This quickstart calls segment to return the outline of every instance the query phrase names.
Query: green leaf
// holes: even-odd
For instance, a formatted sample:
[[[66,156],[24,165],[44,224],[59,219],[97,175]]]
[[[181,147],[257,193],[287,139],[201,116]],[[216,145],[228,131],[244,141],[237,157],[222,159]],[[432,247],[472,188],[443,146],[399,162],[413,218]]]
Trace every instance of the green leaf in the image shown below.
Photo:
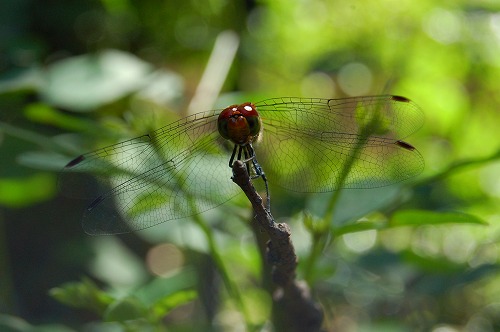
[[[316,217],[306,211],[303,214],[303,222],[304,226],[308,231],[310,233],[316,235],[320,235],[325,233],[328,231],[329,225],[328,221],[325,221],[324,219]]]
[[[4,75],[0,81],[0,94],[6,93],[10,93],[22,91],[36,91],[43,83],[41,72],[37,67],[32,67],[18,72],[15,76],[7,80]]]
[[[56,191],[56,186],[54,176],[50,174],[39,173],[31,176],[18,179],[0,179],[0,204],[3,205],[13,207],[20,207],[32,205],[32,204],[43,201],[53,196]]]
[[[30,324],[21,318],[9,315],[0,314],[0,331],[5,332],[71,332],[76,331],[70,328],[63,325],[57,324],[50,324],[34,326]]]
[[[486,222],[472,215],[458,212],[437,212],[422,210],[405,210],[394,213],[389,222],[381,220],[365,220],[350,224],[347,224],[333,229],[333,234],[336,236],[340,236],[346,234],[369,230],[378,230],[385,229],[389,227],[406,226],[413,226],[460,223],[487,225]]]
[[[390,227],[403,226],[437,225],[440,224],[469,224],[488,225],[488,223],[477,217],[469,214],[458,212],[438,212],[422,210],[402,210],[404,211],[399,211],[393,214],[389,223]]]
[[[360,232],[368,230],[379,230],[385,228],[388,224],[384,221],[378,221],[375,220],[371,221],[363,221],[345,225],[334,229],[332,233],[336,236],[339,236],[347,234],[352,233]]]
[[[155,303],[152,308],[153,314],[157,319],[161,319],[166,315],[172,310],[193,300],[197,298],[197,292],[194,290],[183,290],[168,296]]]
[[[17,158],[17,162],[22,165],[33,169],[54,171],[59,172],[67,164],[70,159],[66,156],[56,153],[48,151],[30,151],[19,154]]]
[[[419,267],[421,269],[430,273],[459,273],[464,270],[464,265],[453,262],[446,258],[441,256],[431,257],[433,256],[423,256],[416,253],[410,250],[406,250],[401,253],[401,257],[407,262]]]
[[[108,50],[95,54],[74,57],[57,62],[49,68],[46,78],[47,82],[41,88],[41,93],[47,101],[55,105],[77,111],[86,112],[123,97],[143,87],[151,71],[150,65],[136,57],[130,54],[114,50]]]
[[[147,309],[141,301],[134,297],[128,297],[116,301],[110,305],[107,309],[104,314],[104,321],[118,321],[122,322],[132,320],[144,318],[147,314]]]
[[[167,278],[156,278],[135,292],[135,295],[144,303],[148,306],[153,306],[158,302],[182,291],[186,291],[196,287],[197,279],[196,271],[189,268],[184,268],[177,273]]]
[[[16,332],[29,331],[33,328],[32,327],[29,323],[22,319],[18,317],[2,314],[0,314],[0,330],[6,332]]]
[[[44,103],[33,103],[26,106],[24,112],[27,118],[35,122],[59,127],[70,131],[81,132],[90,131],[89,128],[95,128],[94,133],[99,131],[94,122],[74,116],[68,115]]]
[[[54,288],[50,290],[50,295],[61,303],[74,307],[90,310],[97,313],[102,316],[104,312],[113,301],[113,298],[101,290],[89,279],[85,278],[82,282],[75,282],[67,283],[59,287]]]
[[[351,189],[342,191],[336,205],[332,221],[335,226],[340,226],[352,220],[356,220],[364,216],[369,213],[382,208],[398,198],[402,194],[401,187],[395,185],[386,187],[377,188],[362,190],[364,189]],[[308,210],[315,215],[320,216],[324,216],[325,212],[324,210],[328,203],[334,193],[320,194],[311,195],[307,203]]]

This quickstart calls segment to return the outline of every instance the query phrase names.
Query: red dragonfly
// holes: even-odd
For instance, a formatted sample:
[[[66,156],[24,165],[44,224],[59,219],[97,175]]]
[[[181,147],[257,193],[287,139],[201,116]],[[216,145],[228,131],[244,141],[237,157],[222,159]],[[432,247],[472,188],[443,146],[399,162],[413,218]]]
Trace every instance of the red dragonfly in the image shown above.
[[[251,175],[264,178],[267,187],[267,181],[289,190],[300,192],[327,192],[342,188],[376,188],[406,180],[419,174],[424,168],[423,158],[412,145],[402,140],[420,128],[423,123],[423,114],[416,104],[404,97],[388,95],[330,99],[285,97],[268,99],[261,102],[229,106],[222,110],[205,111],[186,117],[147,134],[79,156],[65,166],[60,176],[60,188],[71,196],[95,197],[83,216],[83,229],[90,234],[116,234],[145,229],[169,220],[184,218],[206,211],[226,202],[239,192],[239,188],[231,181],[231,165],[235,159],[244,160]],[[88,174],[98,181],[90,181]]]

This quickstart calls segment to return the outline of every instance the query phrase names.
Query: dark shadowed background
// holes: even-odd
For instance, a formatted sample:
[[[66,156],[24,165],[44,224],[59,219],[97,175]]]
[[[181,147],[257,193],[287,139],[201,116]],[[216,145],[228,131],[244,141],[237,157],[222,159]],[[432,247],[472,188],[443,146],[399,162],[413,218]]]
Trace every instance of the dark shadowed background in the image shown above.
[[[269,326],[271,298],[261,285],[261,261],[249,226],[251,208],[242,195],[196,218],[171,221],[142,232],[118,236],[90,237],[81,230],[80,219],[89,202],[72,199],[57,193],[57,172],[71,159],[84,152],[139,135],[187,115],[232,104],[284,96],[337,98],[385,93],[405,96],[419,105],[426,117],[424,126],[407,140],[421,152],[426,164],[423,174],[403,184],[378,189],[342,191],[332,218],[324,221],[321,210],[332,195],[300,195],[272,188],[274,216],[290,225],[299,258],[298,278],[307,280],[325,315],[325,331],[495,331],[500,329],[499,232],[500,228],[500,6],[497,1],[258,1],[4,0],[0,6],[0,313],[0,330],[25,331],[210,330],[266,330]]]

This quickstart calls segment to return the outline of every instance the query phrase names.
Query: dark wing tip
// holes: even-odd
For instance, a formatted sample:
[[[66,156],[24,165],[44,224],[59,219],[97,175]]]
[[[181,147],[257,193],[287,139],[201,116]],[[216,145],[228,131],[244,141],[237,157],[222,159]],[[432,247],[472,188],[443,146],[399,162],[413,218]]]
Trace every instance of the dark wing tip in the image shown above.
[[[391,96],[391,99],[395,101],[402,102],[409,102],[411,101],[407,98],[402,96],[393,95],[395,96]]]
[[[398,141],[395,142],[395,144],[407,150],[412,151],[416,150],[416,148],[410,144],[406,142],[398,140]]]
[[[110,196],[105,195],[101,195],[94,200],[87,208],[83,217],[82,226],[83,230],[89,235],[97,236],[106,235],[112,235],[129,233],[133,230],[139,230],[130,228],[127,223],[122,218],[115,209],[114,204],[109,200]]]
[[[104,196],[100,196],[98,197],[87,207],[87,211],[89,211],[93,209],[95,207],[101,202],[103,201],[105,197]]]
[[[70,168],[75,166],[82,162],[85,158],[84,155],[81,155],[77,157],[69,162],[65,167],[66,168]]]

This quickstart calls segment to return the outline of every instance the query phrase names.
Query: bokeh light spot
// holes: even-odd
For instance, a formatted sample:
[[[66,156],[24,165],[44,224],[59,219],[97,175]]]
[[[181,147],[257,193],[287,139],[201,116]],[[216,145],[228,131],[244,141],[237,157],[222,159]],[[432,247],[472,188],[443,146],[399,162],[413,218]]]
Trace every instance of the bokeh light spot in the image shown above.
[[[184,262],[184,258],[182,253],[177,247],[172,244],[165,243],[156,246],[150,249],[147,254],[146,259],[148,269],[154,274],[158,276],[166,276],[170,274],[178,269],[182,266]]]
[[[362,95],[367,93],[371,90],[372,84],[373,79],[371,71],[367,66],[361,63],[349,63],[341,68],[338,75],[338,80],[340,88],[348,95],[353,96]]]

